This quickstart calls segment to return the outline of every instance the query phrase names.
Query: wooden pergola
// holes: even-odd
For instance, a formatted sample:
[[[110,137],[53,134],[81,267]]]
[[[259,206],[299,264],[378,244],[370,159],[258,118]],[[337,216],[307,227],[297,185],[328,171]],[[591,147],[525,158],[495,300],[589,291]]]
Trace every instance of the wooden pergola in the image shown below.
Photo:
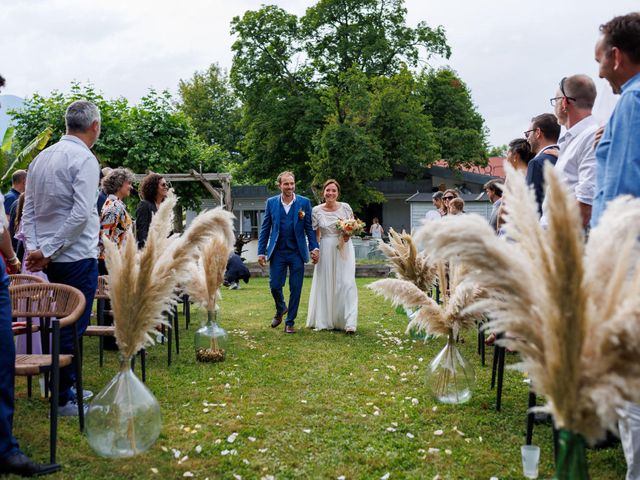
[[[227,211],[231,211],[233,205],[231,193],[231,183],[232,177],[230,174],[218,173],[202,173],[192,169],[189,173],[173,173],[161,174],[166,180],[172,183],[177,182],[188,182],[199,181],[222,207]],[[135,178],[138,182],[142,180],[146,174],[135,174]]]

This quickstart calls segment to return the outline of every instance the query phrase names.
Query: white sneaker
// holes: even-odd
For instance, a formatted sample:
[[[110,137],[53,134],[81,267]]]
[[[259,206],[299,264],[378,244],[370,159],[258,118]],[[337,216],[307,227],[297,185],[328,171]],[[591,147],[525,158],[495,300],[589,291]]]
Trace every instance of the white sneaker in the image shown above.
[[[229,289],[233,290],[237,290],[241,288],[237,282],[234,282],[230,284]]]

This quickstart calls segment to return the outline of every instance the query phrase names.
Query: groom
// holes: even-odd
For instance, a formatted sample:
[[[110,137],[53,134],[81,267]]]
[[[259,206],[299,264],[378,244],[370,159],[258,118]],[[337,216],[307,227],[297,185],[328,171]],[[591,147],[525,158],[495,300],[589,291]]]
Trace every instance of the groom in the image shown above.
[[[319,249],[311,218],[312,212],[310,201],[304,197],[295,195],[295,178],[292,172],[286,171],[278,174],[277,181],[281,194],[267,199],[266,209],[259,236],[258,249],[258,261],[261,266],[265,266],[268,258],[270,262],[270,289],[276,305],[276,311],[270,327],[275,328],[283,321],[283,317],[286,313],[285,333],[294,334],[294,322],[297,315],[304,275],[304,264],[311,258],[314,264],[319,260]],[[290,300],[288,309],[284,299],[283,288],[286,280],[287,270],[289,271]]]

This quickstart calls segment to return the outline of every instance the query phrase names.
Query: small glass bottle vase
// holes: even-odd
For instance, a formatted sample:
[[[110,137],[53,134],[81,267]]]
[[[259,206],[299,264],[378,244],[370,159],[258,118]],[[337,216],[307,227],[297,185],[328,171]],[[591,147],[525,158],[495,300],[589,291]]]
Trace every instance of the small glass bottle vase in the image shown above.
[[[156,441],[161,431],[162,423],[160,408],[158,401],[148,388],[137,377],[132,371],[130,358],[120,357],[120,371],[98,395],[90,402],[86,416],[86,433],[89,444],[98,455],[111,458],[121,458],[132,457],[149,449]]]
[[[218,325],[217,321],[219,313],[218,311],[207,311],[207,323],[197,330],[195,334],[194,344],[195,348],[196,359],[201,362],[221,362],[225,360],[228,346],[228,336],[226,331]]]
[[[427,384],[430,388],[433,395],[436,400],[442,403],[455,404],[463,403],[471,399],[473,387],[475,383],[475,374],[472,365],[464,359],[456,345],[453,333],[450,332],[445,346],[430,363],[427,373]]]

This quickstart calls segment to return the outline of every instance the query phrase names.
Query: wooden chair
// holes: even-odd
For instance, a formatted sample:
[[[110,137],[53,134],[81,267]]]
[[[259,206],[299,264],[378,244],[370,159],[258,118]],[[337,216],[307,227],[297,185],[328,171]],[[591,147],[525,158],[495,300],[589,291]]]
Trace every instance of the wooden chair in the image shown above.
[[[10,283],[10,287],[15,286],[33,284],[46,283],[45,279],[36,275],[22,274],[14,274],[9,275]],[[20,322],[14,322],[12,329],[15,336],[24,335],[28,332],[35,333],[39,331],[40,327],[39,325],[33,325],[33,318],[27,317],[24,327]],[[32,335],[26,335],[26,349],[29,354],[33,352]],[[32,397],[32,378],[30,375],[27,381],[28,397]]]
[[[95,296],[97,302],[96,309],[96,320],[97,325],[89,325],[85,331],[83,336],[92,337],[99,337],[99,366],[103,368],[104,352],[104,337],[115,337],[115,325],[105,325],[105,319],[106,303],[109,299],[109,275],[98,276],[98,285]],[[140,359],[142,375],[142,381],[146,382],[146,372],[145,351],[143,348],[140,352]]]
[[[51,389],[50,410],[50,462],[55,464],[56,454],[60,368],[75,365],[76,373],[76,392],[83,392],[81,360],[76,323],[84,311],[86,302],[83,294],[77,289],[66,285],[51,283],[34,283],[10,287],[10,292],[13,318],[27,318],[40,317],[43,321],[43,330],[48,337],[49,323],[52,336],[49,354],[35,355],[31,354],[17,355],[15,365],[16,375],[31,376],[46,373],[50,374]],[[74,343],[73,354],[60,354],[60,329],[69,326],[73,328]],[[84,411],[82,393],[77,396],[80,430],[84,430]]]

